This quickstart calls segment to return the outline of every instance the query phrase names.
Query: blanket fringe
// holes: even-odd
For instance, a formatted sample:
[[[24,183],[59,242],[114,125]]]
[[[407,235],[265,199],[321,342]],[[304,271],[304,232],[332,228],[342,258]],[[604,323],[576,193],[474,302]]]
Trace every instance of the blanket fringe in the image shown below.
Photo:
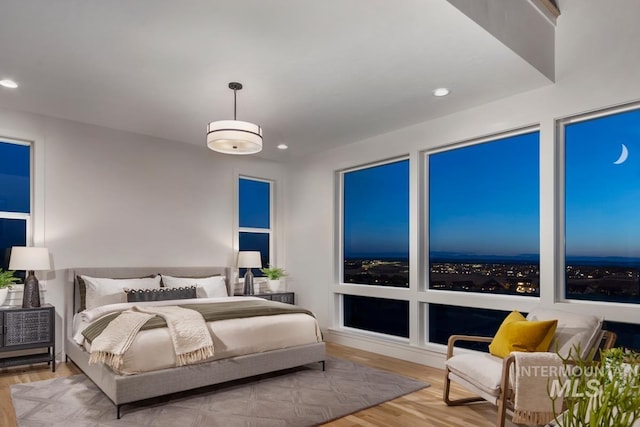
[[[176,355],[177,360],[176,362],[177,366],[181,366],[196,363],[207,359],[214,356],[214,348],[211,344],[211,346],[206,346],[196,350],[182,354]]]
[[[544,425],[550,422],[555,419],[553,412],[541,412],[522,410],[514,410],[512,421],[517,424],[525,424]]]
[[[108,352],[102,351],[98,351],[90,353],[89,365],[101,363],[105,364],[109,366],[115,370],[119,370],[122,366],[124,362],[123,355],[120,355]]]

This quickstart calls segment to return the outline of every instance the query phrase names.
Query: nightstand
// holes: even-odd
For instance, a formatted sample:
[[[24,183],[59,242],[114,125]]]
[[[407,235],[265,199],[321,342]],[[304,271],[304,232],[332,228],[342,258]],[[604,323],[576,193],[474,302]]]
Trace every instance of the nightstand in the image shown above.
[[[258,293],[251,295],[240,295],[243,296],[253,296],[269,300],[281,302],[289,304],[295,304],[295,292],[264,292],[262,293]]]
[[[55,311],[53,305],[45,304],[40,307],[33,308],[5,307],[0,308],[0,367],[4,367],[45,362],[51,365],[52,372],[55,372]],[[3,358],[3,353],[40,348],[44,351],[33,354],[13,355]]]

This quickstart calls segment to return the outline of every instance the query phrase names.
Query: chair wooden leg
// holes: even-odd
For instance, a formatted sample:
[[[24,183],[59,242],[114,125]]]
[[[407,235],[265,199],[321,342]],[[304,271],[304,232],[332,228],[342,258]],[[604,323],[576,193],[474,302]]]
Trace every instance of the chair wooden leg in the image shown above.
[[[499,427],[504,427],[505,425],[506,413],[506,406],[505,397],[503,393],[501,393],[501,395],[498,400],[497,405],[498,403],[497,412],[497,419],[496,426]]]
[[[511,355],[503,359],[502,373],[501,376],[500,393],[497,402],[497,418],[496,427],[504,427],[505,423],[507,406],[510,398],[510,391],[509,387],[510,381],[510,371],[511,367],[515,361],[515,356]]]
[[[484,401],[484,399],[480,397],[473,397],[457,399],[454,400],[450,399],[450,394],[451,382],[448,376],[449,374],[449,370],[445,368],[445,376],[443,396],[443,401],[449,406],[457,406],[475,402]]]
[[[447,405],[451,405],[451,401],[449,397],[450,389],[450,380],[448,376],[449,375],[449,371],[446,367],[445,370],[444,388],[443,395],[443,400]]]

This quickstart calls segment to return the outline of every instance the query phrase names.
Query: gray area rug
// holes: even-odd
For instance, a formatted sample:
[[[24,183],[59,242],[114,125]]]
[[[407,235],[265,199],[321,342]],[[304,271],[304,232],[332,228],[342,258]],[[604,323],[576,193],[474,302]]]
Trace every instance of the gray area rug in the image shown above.
[[[199,389],[195,392],[184,392],[123,406],[121,419],[117,421],[115,406],[86,376],[80,375],[11,386],[11,394],[19,427],[45,426],[52,427],[126,426],[259,427],[298,427],[318,425],[429,386],[429,384],[341,359],[328,357],[324,373],[319,363],[270,374]]]

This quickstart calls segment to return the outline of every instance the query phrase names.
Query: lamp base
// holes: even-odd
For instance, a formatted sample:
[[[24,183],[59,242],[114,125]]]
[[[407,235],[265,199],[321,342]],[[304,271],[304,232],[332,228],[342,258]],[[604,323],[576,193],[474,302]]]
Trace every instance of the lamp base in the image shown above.
[[[244,283],[243,294],[246,295],[253,295],[254,293],[254,277],[252,272],[250,268],[248,268],[244,277]]]
[[[35,277],[33,269],[29,272],[25,280],[23,295],[23,299],[22,308],[35,308],[41,306],[40,299],[40,295],[38,279]]]

